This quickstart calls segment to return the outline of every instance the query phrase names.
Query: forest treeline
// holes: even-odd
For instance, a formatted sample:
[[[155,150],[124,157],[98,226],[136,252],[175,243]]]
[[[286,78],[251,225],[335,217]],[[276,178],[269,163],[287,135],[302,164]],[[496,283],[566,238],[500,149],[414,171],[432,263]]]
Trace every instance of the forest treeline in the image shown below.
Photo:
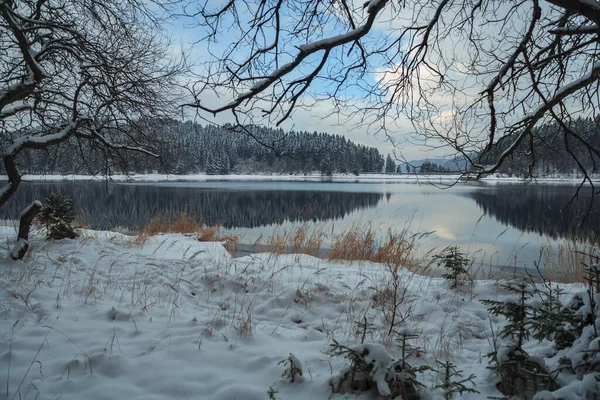
[[[167,173],[184,174],[195,173],[220,174],[265,172],[298,174],[309,173],[317,171],[324,175],[336,173],[363,173],[382,172],[386,161],[376,148],[354,143],[342,136],[316,132],[292,131],[255,126],[249,126],[237,129],[230,125],[221,126],[203,125],[189,121],[183,122],[170,119],[145,122],[147,127],[156,133],[155,151],[162,157],[155,158],[142,153],[112,154],[107,158],[117,158],[119,163],[106,163],[106,154],[86,143],[74,140],[40,151],[25,151],[19,161],[22,170],[29,174],[60,173],[66,174],[75,173]]]
[[[600,145],[600,117],[595,118],[577,118],[571,121],[565,121],[563,125],[555,122],[543,124],[534,128],[532,137],[534,152],[530,150],[532,142],[527,138],[521,142],[517,149],[507,161],[503,163],[498,172],[505,173],[511,176],[528,176],[529,166],[533,164],[532,175],[537,177],[558,174],[562,175],[573,174],[581,174],[583,168],[589,173],[598,172],[598,168],[600,159],[593,149]],[[489,154],[485,161],[491,164],[514,142],[514,135],[499,142],[494,151]]]
[[[18,161],[23,172],[33,174],[58,173],[64,174],[79,173],[105,174],[110,173],[167,173],[180,174],[201,173],[225,175],[229,174],[268,173],[305,174],[317,172],[327,176],[336,173],[430,173],[455,172],[455,168],[446,167],[426,160],[420,165],[409,167],[404,171],[388,153],[387,159],[375,148],[355,143],[340,135],[334,135],[321,132],[292,131],[256,126],[243,127],[204,125],[189,121],[183,122],[171,119],[147,121],[136,129],[153,130],[155,138],[155,153],[162,155],[158,158],[135,152],[105,154],[102,149],[74,139],[59,145],[40,150],[24,151]],[[580,172],[580,165],[590,172],[596,172],[600,159],[590,148],[600,145],[600,119],[579,118],[564,124],[571,132],[565,141],[564,127],[556,123],[543,124],[534,130],[533,140],[539,143],[543,141],[544,146],[536,145],[533,153],[529,150],[530,142],[526,139],[498,171],[511,176],[529,176],[529,166],[533,163],[532,175],[539,177],[556,174],[567,175]],[[493,151],[486,156],[483,163],[491,163],[505,151],[511,140],[501,140]]]

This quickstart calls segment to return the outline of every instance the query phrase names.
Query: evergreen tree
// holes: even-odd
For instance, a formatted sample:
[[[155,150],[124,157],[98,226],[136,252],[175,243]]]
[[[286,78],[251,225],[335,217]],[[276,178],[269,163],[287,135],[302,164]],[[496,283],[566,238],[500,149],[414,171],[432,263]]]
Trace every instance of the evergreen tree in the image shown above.
[[[395,173],[396,171],[396,165],[394,161],[391,157],[389,153],[387,155],[385,166],[385,172],[388,173]]]

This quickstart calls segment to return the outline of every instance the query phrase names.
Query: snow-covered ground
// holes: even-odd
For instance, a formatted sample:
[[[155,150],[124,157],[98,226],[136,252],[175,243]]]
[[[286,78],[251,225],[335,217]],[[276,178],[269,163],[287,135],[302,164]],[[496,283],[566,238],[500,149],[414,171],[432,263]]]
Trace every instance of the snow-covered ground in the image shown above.
[[[86,175],[59,175],[55,174],[37,175],[24,175],[22,180],[34,182],[104,180],[108,179],[119,182],[195,182],[218,181],[275,181],[298,182],[319,182],[323,181],[334,182],[371,182],[375,183],[384,182],[392,183],[397,182],[405,183],[412,182],[453,184],[459,181],[461,175],[455,174],[433,174],[429,175],[421,174],[362,174],[358,176],[351,174],[335,174],[329,177],[315,173],[307,175],[273,174],[245,174],[217,175],[195,174],[182,175],[150,174],[112,175],[108,177],[100,175],[96,176]],[[582,183],[582,178],[574,176],[555,176],[536,179],[537,182],[552,183],[569,183],[578,184]],[[485,177],[484,182],[523,182],[523,178],[511,177],[500,174]],[[6,176],[0,176],[0,180],[6,180]],[[594,181],[599,177],[593,176]]]
[[[396,336],[389,334],[393,287],[390,272],[382,265],[370,263],[332,263],[304,255],[273,256],[265,253],[233,259],[219,243],[202,243],[189,236],[173,234],[153,237],[141,245],[134,238],[116,233],[85,231],[81,239],[47,242],[36,236],[32,241],[32,249],[24,261],[11,262],[7,247],[16,233],[5,226],[0,231],[4,244],[0,252],[0,398],[17,399],[165,399],[266,400],[271,389],[274,397],[283,400],[327,399],[377,399],[376,388],[365,394],[332,394],[330,383],[341,371],[348,360],[327,355],[333,341],[348,345],[360,344],[364,334],[366,342],[383,345],[394,358],[400,356]],[[466,393],[455,398],[480,399],[489,396],[502,397],[487,366],[486,353],[491,352],[491,328],[496,332],[504,320],[489,315],[480,299],[506,299],[509,295],[494,281],[477,281],[471,286],[451,291],[445,279],[425,277],[401,268],[398,279],[397,318],[407,317],[397,328],[418,334],[411,344],[421,348],[420,356],[409,359],[412,365],[436,366],[435,360],[451,360],[466,377],[474,373],[475,389],[481,393]],[[441,399],[441,373],[429,371],[416,376],[427,387],[423,398]],[[292,383],[282,375],[291,352],[303,369],[303,377]],[[544,356],[549,344],[531,341],[526,348],[531,355]],[[568,294],[583,289],[579,285],[563,285]],[[365,335],[358,324],[366,320],[370,326]]]

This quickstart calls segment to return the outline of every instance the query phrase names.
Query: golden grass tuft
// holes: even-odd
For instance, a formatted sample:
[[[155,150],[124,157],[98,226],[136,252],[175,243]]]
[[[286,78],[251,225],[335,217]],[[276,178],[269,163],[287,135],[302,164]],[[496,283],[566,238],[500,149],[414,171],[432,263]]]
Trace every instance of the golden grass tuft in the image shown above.
[[[261,252],[269,252],[276,255],[289,254],[307,254],[313,256],[318,256],[322,243],[326,237],[323,227],[310,228],[306,222],[296,228],[286,229],[281,227],[281,225],[277,226],[271,235],[263,243],[260,237],[253,245],[254,250]]]
[[[409,267],[414,265],[413,252],[415,249],[415,242],[420,235],[410,235],[407,229],[403,229],[397,233],[391,230],[388,231],[386,239],[379,243],[379,246],[373,260],[372,261],[389,264],[396,266],[402,266]]]
[[[332,261],[369,261],[397,266],[413,266],[413,250],[415,250],[417,239],[423,235],[411,235],[407,228],[396,231],[390,229],[385,236],[371,226],[365,227],[357,223],[342,232],[335,234],[331,228],[324,225],[311,226],[306,222],[295,228],[284,228],[280,225],[275,228],[272,234],[264,239],[260,238],[253,244],[253,251],[266,252],[276,255],[291,254],[306,254],[316,257],[322,257]],[[331,243],[329,250],[323,248],[323,244],[327,242]]]
[[[593,238],[588,241],[573,237],[555,245],[549,244],[544,245],[540,250],[541,265],[546,278],[554,282],[567,283],[584,283],[586,278],[585,270],[587,266],[598,262],[600,258],[600,248]]]
[[[179,233],[196,235],[197,239],[202,242],[223,242],[226,249],[231,253],[236,252],[239,237],[235,235],[226,235],[221,233],[221,228],[219,225],[213,226],[208,226],[204,225],[202,220],[198,220],[183,212],[177,219],[173,220],[165,218],[154,218],[150,219],[146,226],[142,228],[135,242],[140,245],[144,244],[149,237],[155,236],[161,233]]]
[[[413,265],[413,250],[415,250],[415,242],[420,235],[411,235],[406,227],[396,231],[389,229],[384,239],[378,239],[378,232],[369,225],[366,229],[356,224],[340,234],[333,237],[332,244],[328,257],[329,260],[336,261],[348,260],[349,261],[369,261],[396,266],[402,266],[409,267]]]
[[[365,260],[372,260],[376,253],[375,243],[376,245],[375,233],[370,225],[367,229],[360,228],[358,224],[355,224],[344,232],[332,238],[332,243],[328,257],[331,260],[346,260],[350,261]]]

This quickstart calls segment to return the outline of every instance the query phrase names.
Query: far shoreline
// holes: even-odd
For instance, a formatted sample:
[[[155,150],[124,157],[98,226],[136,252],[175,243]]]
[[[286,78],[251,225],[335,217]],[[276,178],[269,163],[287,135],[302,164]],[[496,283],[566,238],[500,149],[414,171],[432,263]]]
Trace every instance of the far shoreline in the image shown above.
[[[44,174],[40,175],[28,174],[23,175],[22,181],[32,183],[86,181],[110,181],[124,183],[208,182],[230,182],[234,181],[245,182],[311,182],[316,183],[320,182],[329,183],[415,183],[451,185],[478,182],[493,183],[524,183],[563,184],[580,185],[583,181],[583,177],[571,176],[556,176],[527,179],[516,177],[511,177],[501,174],[492,175],[476,181],[461,181],[461,174],[362,174],[357,176],[352,174],[334,174],[330,176],[325,176],[318,174],[299,175],[285,174],[266,174],[241,174],[219,175],[195,174],[178,175],[170,174],[132,174],[98,175],[89,175],[71,174],[67,175],[55,174]],[[0,175],[0,180],[5,181],[9,180],[5,175]],[[600,181],[600,176],[592,178],[594,182]]]

